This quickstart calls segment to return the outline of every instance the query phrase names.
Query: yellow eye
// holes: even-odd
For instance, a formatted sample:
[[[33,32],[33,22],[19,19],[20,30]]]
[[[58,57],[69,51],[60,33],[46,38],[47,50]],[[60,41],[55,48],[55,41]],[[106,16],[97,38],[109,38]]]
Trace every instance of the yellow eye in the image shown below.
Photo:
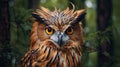
[[[50,27],[46,27],[48,28],[45,28],[45,32],[49,35],[53,34],[54,30]]]
[[[73,34],[74,31],[72,27],[69,27],[66,31],[67,34],[69,35]]]

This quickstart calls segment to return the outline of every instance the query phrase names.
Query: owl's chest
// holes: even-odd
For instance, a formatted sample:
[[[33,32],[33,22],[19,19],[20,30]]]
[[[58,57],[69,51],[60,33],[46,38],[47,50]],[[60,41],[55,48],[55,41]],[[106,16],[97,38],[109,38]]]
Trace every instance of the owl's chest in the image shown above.
[[[60,52],[53,50],[49,50],[48,52],[46,48],[46,51],[42,52],[39,52],[38,58],[37,56],[35,63],[34,61],[32,64],[32,66],[35,67],[81,67],[81,55],[80,55],[74,51],[73,52],[65,53]]]

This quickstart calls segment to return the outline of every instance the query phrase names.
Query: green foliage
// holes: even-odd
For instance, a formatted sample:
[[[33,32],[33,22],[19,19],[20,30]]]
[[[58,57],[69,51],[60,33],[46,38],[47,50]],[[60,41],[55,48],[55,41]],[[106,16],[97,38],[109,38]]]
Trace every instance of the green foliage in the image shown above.
[[[29,43],[30,35],[31,25],[32,23],[30,21],[31,14],[32,12],[28,9],[24,7],[21,3],[26,1],[16,0],[18,1],[12,1],[13,5],[10,6],[10,10],[11,14],[10,12],[11,20],[11,29],[10,27],[11,32],[11,36],[10,39],[11,37],[10,41],[11,39],[10,43],[11,45],[12,55],[13,55],[11,60],[12,60],[16,61],[13,63],[13,67],[16,63],[17,62],[18,63],[21,58],[24,54],[29,48],[27,47],[29,47]],[[20,1],[22,2],[19,2]]]
[[[59,9],[57,8],[64,9],[68,6],[68,0],[40,0],[40,5],[48,8],[52,10],[54,10],[54,8],[56,8]]]

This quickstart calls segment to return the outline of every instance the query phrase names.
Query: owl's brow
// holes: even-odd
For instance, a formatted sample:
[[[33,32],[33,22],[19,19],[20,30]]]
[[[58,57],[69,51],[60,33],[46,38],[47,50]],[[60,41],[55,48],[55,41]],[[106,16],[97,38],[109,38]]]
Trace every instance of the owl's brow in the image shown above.
[[[52,25],[47,25],[50,27],[54,29],[57,29],[57,27]]]
[[[70,26],[71,28],[71,25],[68,25],[64,27],[66,28],[62,31],[65,32]]]

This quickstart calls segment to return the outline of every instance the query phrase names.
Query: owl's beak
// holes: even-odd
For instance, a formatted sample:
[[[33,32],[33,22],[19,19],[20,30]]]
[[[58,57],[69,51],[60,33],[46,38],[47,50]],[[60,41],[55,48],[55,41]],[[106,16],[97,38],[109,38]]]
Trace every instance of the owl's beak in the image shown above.
[[[62,46],[63,42],[62,38],[63,36],[63,34],[59,34],[58,37],[58,42],[59,46]]]

